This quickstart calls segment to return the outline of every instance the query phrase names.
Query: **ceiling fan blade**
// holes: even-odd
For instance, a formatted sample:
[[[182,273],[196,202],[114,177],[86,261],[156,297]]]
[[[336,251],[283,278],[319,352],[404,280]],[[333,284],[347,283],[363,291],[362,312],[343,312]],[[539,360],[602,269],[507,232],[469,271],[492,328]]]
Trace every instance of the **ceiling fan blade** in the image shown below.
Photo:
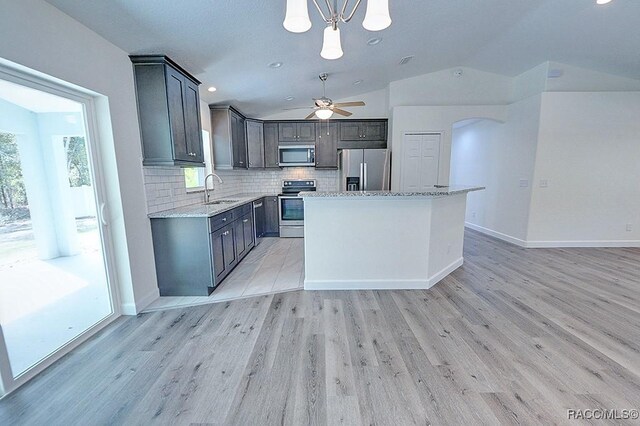
[[[315,111],[313,112],[306,117],[304,118],[306,119],[310,119],[314,117],[315,115]]]
[[[332,105],[339,107],[348,107],[361,106],[365,106],[365,102],[361,101],[354,101],[350,102],[345,102],[335,103]]]
[[[314,109],[317,107],[297,107],[295,108],[285,108],[282,110],[293,110],[310,109]]]
[[[338,108],[332,108],[332,111],[337,114],[347,117],[352,115],[352,113]]]

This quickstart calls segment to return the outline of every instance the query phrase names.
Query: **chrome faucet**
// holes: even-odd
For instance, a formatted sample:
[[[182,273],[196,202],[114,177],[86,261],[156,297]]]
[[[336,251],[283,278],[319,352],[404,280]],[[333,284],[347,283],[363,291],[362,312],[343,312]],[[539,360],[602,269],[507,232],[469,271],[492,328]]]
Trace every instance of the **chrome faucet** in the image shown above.
[[[204,182],[204,202],[207,203],[209,202],[210,196],[211,195],[208,187],[207,186],[208,178],[210,177],[214,177],[218,179],[219,183],[223,184],[223,181],[218,175],[214,173],[210,173],[205,177]]]

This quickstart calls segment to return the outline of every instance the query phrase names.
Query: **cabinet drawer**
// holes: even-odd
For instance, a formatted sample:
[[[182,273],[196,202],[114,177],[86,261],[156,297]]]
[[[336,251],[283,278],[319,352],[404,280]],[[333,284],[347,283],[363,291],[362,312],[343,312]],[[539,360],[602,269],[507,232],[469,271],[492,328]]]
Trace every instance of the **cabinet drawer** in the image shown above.
[[[234,210],[226,212],[214,216],[210,218],[210,227],[209,232],[214,232],[220,229],[226,225],[231,223],[234,219]]]
[[[252,209],[252,203],[247,203],[237,208],[236,210],[238,210],[238,214],[234,217],[239,218],[249,213],[251,213]]]

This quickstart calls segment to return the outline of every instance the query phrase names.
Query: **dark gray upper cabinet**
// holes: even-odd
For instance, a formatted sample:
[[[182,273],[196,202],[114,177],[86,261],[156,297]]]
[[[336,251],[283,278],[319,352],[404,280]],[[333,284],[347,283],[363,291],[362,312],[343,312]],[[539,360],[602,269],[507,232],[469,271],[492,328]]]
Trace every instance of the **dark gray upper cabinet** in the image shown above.
[[[338,124],[334,122],[320,122],[316,124],[317,139],[315,147],[316,161],[316,168],[321,169],[337,169],[338,167],[337,145],[338,141]]]
[[[268,196],[264,198],[264,209],[265,219],[264,236],[279,236],[279,219],[278,200],[278,196]]]
[[[278,122],[278,134],[280,143],[287,143],[291,144],[296,143],[315,143],[316,138],[315,127],[315,122],[295,122]]]
[[[384,120],[339,120],[339,130],[338,149],[372,148],[387,148],[387,119]]]
[[[222,106],[210,105],[210,111],[212,130],[213,151],[214,165],[215,169],[248,169],[246,136],[245,131],[245,117],[232,107],[226,106]]]
[[[265,122],[263,126],[264,142],[264,150],[265,168],[279,168],[278,149],[278,123],[274,122]]]
[[[154,165],[204,166],[204,161],[201,132],[200,107],[198,88],[200,82],[165,55],[136,55],[130,57],[133,64],[139,121],[143,146],[143,165]]]
[[[247,119],[246,122],[247,158],[249,168],[265,168],[265,147],[263,121]]]

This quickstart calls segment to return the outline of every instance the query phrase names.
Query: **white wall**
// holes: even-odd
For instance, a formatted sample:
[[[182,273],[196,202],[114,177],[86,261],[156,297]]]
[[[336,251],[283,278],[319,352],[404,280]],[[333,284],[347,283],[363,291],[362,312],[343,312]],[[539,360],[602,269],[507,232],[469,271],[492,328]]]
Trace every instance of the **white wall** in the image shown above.
[[[543,93],[540,126],[528,236],[531,245],[640,245],[640,92],[576,92],[572,93]],[[548,181],[548,188],[539,187],[542,180]],[[626,231],[626,224],[632,224],[632,231]]]
[[[451,184],[460,185],[479,185],[487,187],[484,191],[471,192],[468,196],[467,205],[466,222],[476,228],[519,244],[526,240],[531,192],[531,182],[533,175],[538,134],[540,99],[539,95],[508,105],[505,123],[486,120],[477,121],[453,131],[453,138],[451,160]],[[527,185],[521,187],[521,182]]]
[[[392,150],[392,190],[396,191],[400,190],[400,181],[402,162],[402,144],[404,132],[442,132],[440,155],[438,184],[445,185],[449,184],[452,127],[455,122],[470,118],[489,118],[500,121],[505,121],[507,108],[502,105],[489,105],[467,106],[402,106],[393,108],[390,123],[390,134],[391,140],[389,144]]]
[[[389,113],[388,89],[382,89],[375,91],[361,94],[346,98],[333,99],[334,103],[354,101],[364,101],[366,105],[362,107],[344,107],[353,115],[347,118],[353,119],[378,118],[387,118]],[[264,117],[260,117],[261,119],[268,120],[303,119],[312,111],[300,109],[301,110],[291,110],[278,112]],[[314,102],[309,98],[305,105],[312,106]],[[346,118],[335,114],[335,118]]]
[[[137,116],[131,64],[126,53],[105,40],[92,31],[42,0],[0,0],[0,39],[5,40],[0,45],[0,57],[104,96],[95,100],[101,119],[98,124],[100,142],[99,149],[105,163],[104,173],[107,179],[110,228],[114,230],[121,299],[121,304],[125,312],[132,314],[140,310],[158,295],[150,227],[146,212],[141,156],[141,144]]]

